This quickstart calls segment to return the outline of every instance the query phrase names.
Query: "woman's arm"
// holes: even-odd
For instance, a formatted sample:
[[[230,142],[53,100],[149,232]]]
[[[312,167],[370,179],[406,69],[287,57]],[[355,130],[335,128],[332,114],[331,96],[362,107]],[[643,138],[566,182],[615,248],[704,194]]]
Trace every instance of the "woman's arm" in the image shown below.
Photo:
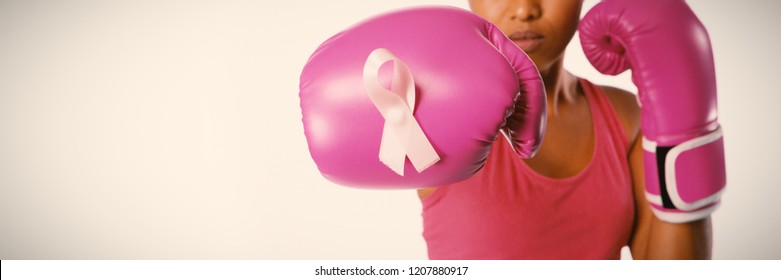
[[[645,185],[643,158],[643,152],[641,144],[642,134],[636,137],[630,151],[629,160],[633,183],[636,212],[635,228],[629,244],[633,259],[711,259],[712,229],[710,217],[693,222],[676,224],[664,222],[654,216],[644,195]]]
[[[636,208],[636,216],[634,230],[629,244],[633,259],[707,259],[711,257],[711,222],[709,218],[689,223],[675,224],[664,222],[655,217],[644,195],[645,187],[644,166],[642,144],[642,134],[640,130],[640,108],[637,103],[635,95],[623,90],[611,87],[601,86],[613,106],[625,131],[627,139],[632,142],[628,157],[633,183],[633,189]]]

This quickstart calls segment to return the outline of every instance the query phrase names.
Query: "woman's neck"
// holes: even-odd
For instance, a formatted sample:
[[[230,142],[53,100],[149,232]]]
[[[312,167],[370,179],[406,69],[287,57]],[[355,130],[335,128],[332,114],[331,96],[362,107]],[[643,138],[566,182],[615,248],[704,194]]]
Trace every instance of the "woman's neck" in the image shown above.
[[[547,69],[541,70],[541,76],[545,86],[549,111],[552,114],[557,115],[559,106],[576,100],[577,96],[577,78],[563,68],[562,60],[558,60],[550,65]]]

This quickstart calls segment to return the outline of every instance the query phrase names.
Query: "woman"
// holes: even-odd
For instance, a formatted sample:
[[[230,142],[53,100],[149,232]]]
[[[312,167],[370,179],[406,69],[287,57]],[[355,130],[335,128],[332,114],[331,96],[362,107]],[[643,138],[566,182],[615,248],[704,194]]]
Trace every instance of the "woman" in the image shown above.
[[[628,245],[634,259],[683,258],[710,259],[711,241],[710,218],[682,224],[673,224],[660,221],[653,215],[645,198],[641,138],[639,128],[640,112],[634,95],[616,88],[596,86],[567,72],[563,67],[564,50],[577,29],[583,1],[575,0],[469,0],[471,9],[494,24],[528,54],[538,68],[545,83],[548,105],[548,124],[545,138],[537,156],[529,160],[519,160],[501,138],[495,142],[484,168],[470,179],[455,184],[418,190],[423,206],[424,232],[430,259],[619,259],[621,247]]]

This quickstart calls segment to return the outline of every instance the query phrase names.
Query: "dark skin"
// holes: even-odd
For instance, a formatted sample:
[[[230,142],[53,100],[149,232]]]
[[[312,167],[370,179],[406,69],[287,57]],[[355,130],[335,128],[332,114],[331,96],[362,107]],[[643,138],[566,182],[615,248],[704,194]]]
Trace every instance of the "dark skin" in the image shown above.
[[[591,114],[586,98],[578,84],[576,77],[563,68],[564,50],[576,31],[583,1],[573,0],[470,0],[469,4],[473,12],[492,22],[528,54],[540,71],[546,87],[548,106],[548,121],[546,134],[539,152],[534,158],[526,160],[526,164],[539,173],[551,178],[564,178],[574,176],[583,170],[591,159],[594,149],[594,139]],[[654,216],[644,196],[645,185],[641,143],[642,135],[640,131],[640,109],[633,94],[613,87],[602,87],[616,112],[632,145],[627,158],[632,176],[636,218],[629,245],[633,259],[711,259],[712,235],[711,217],[689,223],[675,224],[662,221]],[[418,189],[419,198],[423,199],[432,193],[436,188]]]

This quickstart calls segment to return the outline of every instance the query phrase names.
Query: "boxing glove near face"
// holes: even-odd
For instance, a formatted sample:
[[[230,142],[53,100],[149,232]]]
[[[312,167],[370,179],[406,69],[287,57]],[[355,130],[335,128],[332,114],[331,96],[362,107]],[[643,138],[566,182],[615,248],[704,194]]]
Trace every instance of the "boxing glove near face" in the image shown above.
[[[411,188],[432,187],[464,180],[481,169],[493,142],[502,131],[521,158],[533,157],[539,147],[545,126],[546,111],[544,86],[537,70],[528,57],[492,24],[468,11],[446,7],[427,7],[403,10],[378,16],[355,25],[335,35],[319,46],[304,67],[300,79],[300,102],[305,133],[311,155],[324,177],[341,185],[366,188]]]
[[[605,0],[593,7],[581,21],[579,30],[582,46],[589,61],[602,73],[614,75],[632,69],[632,79],[638,89],[639,102],[641,106],[641,128],[643,133],[644,165],[646,181],[646,197],[658,219],[670,222],[688,222],[706,217],[714,211],[719,203],[726,181],[722,131],[717,121],[717,103],[715,71],[709,37],[704,27],[684,1],[678,0],[630,1],[626,0]]]

